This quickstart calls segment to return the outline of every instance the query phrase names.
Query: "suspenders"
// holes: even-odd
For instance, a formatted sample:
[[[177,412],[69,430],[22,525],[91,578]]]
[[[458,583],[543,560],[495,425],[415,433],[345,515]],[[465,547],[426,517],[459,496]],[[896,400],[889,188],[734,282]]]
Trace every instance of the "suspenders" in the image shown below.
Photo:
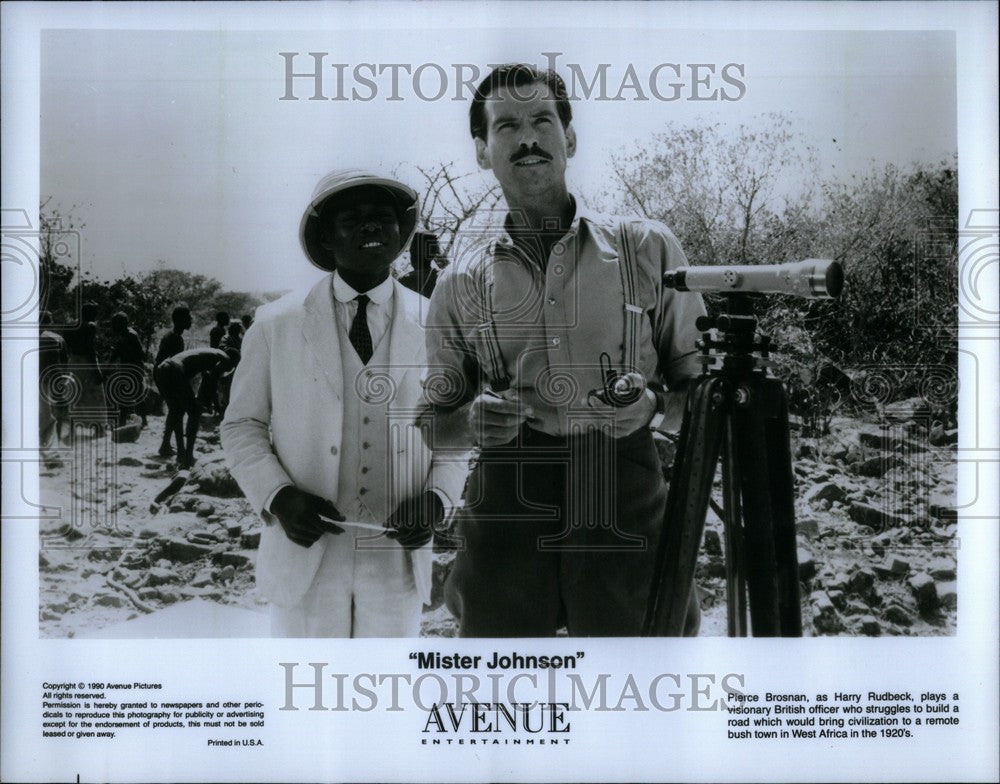
[[[623,301],[623,334],[622,373],[637,370],[640,345],[642,309],[639,303],[637,269],[634,245],[625,220],[618,225],[617,244]],[[497,393],[509,389],[511,380],[504,364],[493,313],[493,296],[494,280],[492,259],[494,250],[492,247],[479,266],[479,289],[481,297],[482,319],[477,328],[481,352],[481,362],[491,388]]]

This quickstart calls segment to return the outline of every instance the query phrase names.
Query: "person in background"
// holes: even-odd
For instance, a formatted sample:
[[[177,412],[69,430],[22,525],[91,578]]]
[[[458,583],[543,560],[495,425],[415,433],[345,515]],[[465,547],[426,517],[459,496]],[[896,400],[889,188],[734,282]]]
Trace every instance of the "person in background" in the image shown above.
[[[79,325],[63,332],[69,354],[69,364],[70,372],[79,386],[79,394],[69,407],[69,420],[103,429],[107,424],[109,409],[104,388],[104,376],[97,354],[98,327],[97,322],[99,307],[95,302],[87,302],[82,305]]]
[[[211,348],[218,348],[225,334],[230,320],[229,314],[223,311],[219,311],[216,315],[216,323],[211,329],[209,335],[209,343]]]
[[[250,314],[243,314],[240,319],[245,331],[249,329],[253,322],[253,316]]]
[[[245,331],[242,322],[235,319],[229,323],[225,337],[222,340],[219,347],[225,350],[230,350],[241,351]]]
[[[40,315],[39,324],[41,328],[39,335],[38,362],[39,392],[39,446],[44,448],[50,445],[54,435],[56,445],[60,444],[62,437],[62,426],[66,418],[67,406],[59,401],[59,389],[65,382],[64,375],[70,358],[65,339],[52,329],[53,317],[49,311],[43,311]]]
[[[161,340],[154,363],[154,368],[166,359],[185,350],[185,345],[183,333],[192,326],[192,319],[190,310],[185,306],[176,306],[171,313],[172,329]]]
[[[125,424],[130,414],[137,413],[141,418],[143,428],[148,424],[144,406],[146,383],[146,353],[138,334],[129,324],[128,316],[124,312],[118,311],[111,318],[112,350],[110,357],[110,363],[119,369],[132,368],[132,372],[139,380],[139,395],[129,396],[129,401],[119,403],[118,425]]]
[[[170,439],[172,435],[176,438],[178,463],[181,468],[190,468],[194,463],[194,448],[202,410],[193,386],[194,379],[200,375],[210,375],[231,366],[233,360],[223,349],[196,348],[180,352],[165,359],[157,365],[154,371],[154,379],[168,410],[165,430],[159,453],[164,456],[170,454]],[[185,428],[184,418],[185,414],[188,418]]]
[[[441,253],[438,238],[434,233],[427,231],[417,231],[410,245],[410,254],[412,270],[399,278],[400,283],[409,289],[427,298],[431,296],[438,278],[438,267],[442,266],[441,261]]]

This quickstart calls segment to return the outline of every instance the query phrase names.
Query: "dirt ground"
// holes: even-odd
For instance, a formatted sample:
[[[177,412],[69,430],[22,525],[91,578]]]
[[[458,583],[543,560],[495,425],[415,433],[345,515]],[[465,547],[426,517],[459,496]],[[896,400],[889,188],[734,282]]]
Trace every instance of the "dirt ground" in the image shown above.
[[[80,431],[63,446],[49,451],[40,469],[39,623],[41,637],[74,637],[117,625],[195,600],[263,614],[266,606],[253,590],[253,569],[261,525],[225,468],[215,422],[205,419],[196,451],[197,463],[189,475],[179,475],[171,461],[156,455],[164,419],[153,415],[134,443],[114,443],[105,432]],[[852,419],[834,420],[831,434],[820,439],[793,438],[800,585],[805,635],[941,635],[955,632],[957,548],[955,514],[955,464],[953,447],[932,447],[919,429],[886,429]],[[726,635],[724,538],[721,521],[710,511],[697,569],[703,636]],[[440,551],[435,556],[433,603],[424,609],[423,636],[455,636],[455,623],[442,601],[441,588],[454,554]],[[184,485],[160,504],[154,500],[174,481],[179,485]]]

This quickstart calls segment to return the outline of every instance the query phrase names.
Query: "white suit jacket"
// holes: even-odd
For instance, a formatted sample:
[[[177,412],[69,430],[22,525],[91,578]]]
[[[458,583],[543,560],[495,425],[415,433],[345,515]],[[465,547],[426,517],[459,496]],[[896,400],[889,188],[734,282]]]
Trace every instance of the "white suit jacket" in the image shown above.
[[[335,502],[337,497],[343,423],[343,373],[330,274],[306,292],[294,292],[258,309],[255,320],[245,337],[221,431],[221,440],[231,472],[254,508],[265,519],[257,562],[257,585],[262,594],[275,604],[286,607],[297,604],[311,584],[330,538],[325,536],[308,549],[289,541],[281,526],[264,508],[273,491],[286,483]],[[389,368],[383,381],[391,386],[388,411],[416,411],[424,400],[420,380],[426,356],[424,331],[419,319],[420,297],[394,281],[393,315],[389,328]],[[445,460],[431,453],[422,438],[401,438],[400,452],[393,449],[396,475],[402,478],[401,491],[406,498],[432,488],[445,496],[450,507],[459,501],[468,465],[456,454]],[[431,576],[431,544],[410,553],[418,593],[425,602],[429,600]]]

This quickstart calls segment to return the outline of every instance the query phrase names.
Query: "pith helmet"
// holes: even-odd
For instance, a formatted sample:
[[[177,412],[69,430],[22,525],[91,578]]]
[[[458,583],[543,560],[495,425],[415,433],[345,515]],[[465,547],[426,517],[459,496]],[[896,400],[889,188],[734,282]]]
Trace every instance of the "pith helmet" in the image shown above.
[[[313,265],[325,271],[333,271],[336,267],[336,262],[331,253],[323,247],[320,217],[324,204],[333,197],[355,188],[366,186],[375,186],[385,189],[395,202],[399,219],[399,230],[401,245],[396,251],[397,256],[408,247],[416,227],[418,200],[416,192],[408,186],[394,179],[358,169],[344,169],[334,171],[322,178],[315,188],[312,198],[303,215],[300,225],[300,240],[303,250]]]

